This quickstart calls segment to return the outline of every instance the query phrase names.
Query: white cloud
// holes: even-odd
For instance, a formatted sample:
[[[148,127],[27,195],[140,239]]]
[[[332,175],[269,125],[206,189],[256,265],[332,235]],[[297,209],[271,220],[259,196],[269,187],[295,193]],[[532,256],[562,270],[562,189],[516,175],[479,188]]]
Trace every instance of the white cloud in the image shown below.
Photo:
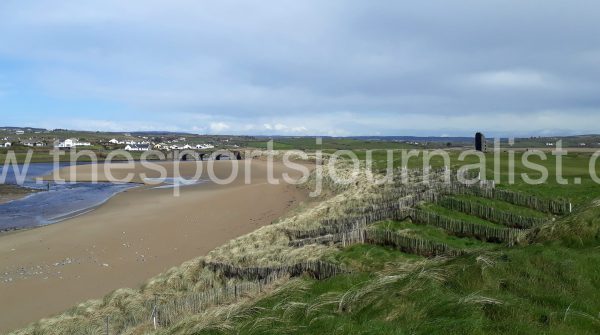
[[[290,129],[292,132],[303,133],[307,133],[308,131],[308,129],[307,128],[303,126],[298,126],[300,127],[293,127]]]
[[[273,131],[273,132],[278,134],[293,133],[307,133],[308,129],[304,126],[289,126],[285,124],[281,123],[277,123],[273,124],[269,123],[264,123],[263,125],[263,129],[269,131]]]
[[[557,81],[547,74],[530,70],[501,70],[499,71],[488,71],[475,73],[467,76],[467,82],[473,85],[504,89],[502,88],[515,89],[542,89],[553,88],[557,86]]]
[[[230,126],[227,124],[223,122],[211,122],[209,127],[211,132],[216,133],[220,133],[229,129],[230,129]]]
[[[101,119],[46,119],[40,120],[40,126],[47,129],[66,128],[70,129],[91,130],[113,131],[117,132],[132,131],[181,131],[184,129],[174,124],[167,124],[160,122],[134,121],[121,121]]]

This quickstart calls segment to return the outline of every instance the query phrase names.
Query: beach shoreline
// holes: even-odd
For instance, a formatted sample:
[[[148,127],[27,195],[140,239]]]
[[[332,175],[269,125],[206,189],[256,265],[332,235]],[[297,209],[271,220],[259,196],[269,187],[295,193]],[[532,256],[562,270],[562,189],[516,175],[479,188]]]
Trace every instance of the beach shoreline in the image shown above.
[[[266,181],[266,161],[252,161],[252,183],[245,184],[243,174],[228,185],[205,183],[181,187],[177,197],[170,188],[135,187],[115,195],[93,211],[53,224],[33,229],[14,231],[0,234],[0,297],[3,303],[0,309],[0,333],[22,327],[41,318],[51,316],[88,299],[99,298],[115,289],[125,287],[137,287],[153,276],[189,260],[205,254],[228,241],[271,223],[307,199],[307,191],[284,183],[273,185]],[[217,164],[217,174],[223,176],[230,172],[231,163],[225,161]],[[182,175],[189,176],[195,163],[183,164]],[[286,171],[281,163],[275,163],[276,174]],[[89,167],[78,166],[83,175]],[[68,168],[61,173],[68,174]]]
[[[39,192],[39,190],[23,187],[16,185],[4,184],[0,184],[0,204],[2,204],[17,200],[22,199],[32,194]]]

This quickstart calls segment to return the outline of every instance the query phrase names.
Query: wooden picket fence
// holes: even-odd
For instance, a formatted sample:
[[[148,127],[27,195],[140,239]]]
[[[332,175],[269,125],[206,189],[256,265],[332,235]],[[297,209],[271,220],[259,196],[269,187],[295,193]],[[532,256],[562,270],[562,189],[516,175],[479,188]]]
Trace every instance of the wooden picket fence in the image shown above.
[[[373,229],[365,230],[366,235],[365,238],[366,243],[391,246],[404,252],[429,257],[442,255],[451,256],[459,256],[465,254],[465,251],[451,247],[444,243],[434,241],[411,236],[407,236],[391,230]]]
[[[520,229],[488,226],[483,224],[479,224],[451,218],[434,213],[418,209],[410,208],[402,210],[398,220],[411,219],[413,223],[432,225],[443,229],[452,234],[457,236],[472,237],[488,242],[501,243],[506,243],[509,245],[513,245],[521,239],[525,235],[526,231]]]
[[[301,246],[313,244],[338,244],[344,247],[357,244],[369,244],[391,246],[403,252],[429,257],[441,255],[454,256],[463,255],[465,251],[453,248],[444,243],[434,241],[417,237],[409,236],[390,230],[367,228],[363,228],[341,233],[333,234],[312,238],[290,241],[290,245],[295,246]]]
[[[196,314],[204,311],[210,307],[230,303],[244,296],[259,294],[274,281],[281,278],[274,276],[269,276],[259,281],[247,282],[235,282],[230,284],[226,284],[222,287],[207,290],[200,292],[193,292],[181,296],[169,297],[164,297],[157,303],[153,313],[156,317],[157,324],[163,327],[174,324],[187,314]]]
[[[348,271],[339,265],[319,260],[315,260],[286,265],[267,267],[237,267],[230,264],[214,262],[202,262],[201,265],[217,274],[222,275],[224,279],[214,283],[214,287],[197,292],[178,293],[161,295],[155,295],[153,299],[148,299],[141,304],[142,308],[134,314],[130,313],[118,314],[112,313],[93,321],[98,333],[104,333],[117,334],[128,328],[137,326],[150,320],[157,328],[172,325],[181,320],[184,315],[195,314],[205,311],[209,307],[231,303],[244,296],[258,294],[262,292],[276,281],[286,278],[307,274],[316,279],[325,279]]]
[[[524,230],[543,223],[544,219],[522,217],[511,213],[490,209],[471,207],[470,214],[477,214],[486,219],[492,219],[496,222],[516,228],[494,227],[450,218],[414,208],[418,204],[426,200],[430,202],[441,202],[435,192],[428,192],[420,195],[410,196],[360,215],[323,220],[317,228],[305,230],[285,230],[291,240],[290,245],[295,246],[316,243],[338,243],[343,234],[374,223],[385,220],[396,220],[400,221],[410,218],[417,223],[429,224],[442,228],[455,235],[473,237],[490,242],[514,244],[524,234]],[[454,205],[449,209],[466,211],[466,205]],[[304,239],[302,242],[294,241]]]
[[[512,191],[493,188],[484,188],[476,186],[470,186],[457,183],[453,183],[449,185],[437,185],[437,189],[443,194],[460,195],[470,195],[490,199],[504,201],[516,205],[530,208],[541,212],[559,215],[563,215],[572,212],[572,204],[565,200],[556,200],[544,199],[534,196]]]
[[[414,207],[420,203],[425,202],[435,202],[439,196],[439,192],[433,189],[427,189],[425,190],[411,193],[394,198],[391,200],[381,201],[377,203],[362,205],[364,206],[349,206],[346,212],[349,214],[362,214],[385,210],[396,210],[405,207]]]
[[[436,202],[438,204],[448,209],[465,213],[471,215],[493,222],[515,228],[526,229],[530,229],[545,223],[549,220],[545,218],[521,216],[507,211],[500,210],[474,202],[465,200],[447,197],[443,197]]]
[[[319,244],[338,244],[344,247],[355,244],[365,242],[365,234],[366,226],[357,226],[358,228],[336,233],[304,238],[300,239],[292,240],[289,243],[290,246],[297,247],[301,247],[306,245]]]
[[[298,239],[316,238],[332,234],[337,234],[355,230],[361,227],[377,222],[390,219],[397,220],[402,216],[400,214],[403,209],[414,207],[423,202],[436,202],[438,197],[437,191],[428,190],[427,191],[406,196],[402,198],[380,204],[377,206],[373,206],[358,208],[351,215],[335,218],[321,220],[316,228],[310,229],[285,229],[283,230],[291,240]]]
[[[344,205],[349,208],[360,207],[364,207],[368,208],[369,204],[375,206],[401,198],[430,190],[432,186],[420,183],[418,184],[403,185],[396,187],[386,187],[381,189],[376,193],[356,199],[347,199]]]
[[[333,224],[322,225],[314,229],[296,230],[288,229],[284,231],[291,240],[311,238],[316,238],[328,235],[337,234],[355,230],[363,227],[370,222],[370,218],[362,217],[349,217],[336,220],[337,223]]]
[[[270,277],[281,277],[287,275],[294,277],[307,274],[314,278],[319,280],[329,278],[338,274],[347,273],[348,271],[338,265],[320,260],[310,260],[291,264],[285,264],[268,267],[239,267],[228,263],[212,262],[208,262],[203,265],[215,272],[220,273],[227,278],[234,278],[248,280],[263,280]]]

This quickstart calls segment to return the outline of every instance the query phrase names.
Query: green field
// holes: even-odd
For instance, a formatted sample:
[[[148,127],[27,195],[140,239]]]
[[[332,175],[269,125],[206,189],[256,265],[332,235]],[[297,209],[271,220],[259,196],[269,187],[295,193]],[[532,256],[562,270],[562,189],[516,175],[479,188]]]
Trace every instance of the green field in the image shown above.
[[[288,137],[284,138],[277,138],[273,139],[273,150],[307,150],[305,151],[322,150],[328,152],[332,152],[336,150],[360,150],[383,149],[398,149],[417,148],[414,146],[399,142],[387,141],[378,141],[362,140],[347,138],[337,138],[325,137],[321,139],[322,143],[318,145],[315,137]],[[266,149],[270,139],[260,139],[262,140],[249,141],[246,143],[248,147],[253,147],[262,149]]]
[[[541,173],[525,166],[523,162],[523,152],[514,153],[514,180],[510,180],[509,154],[503,151],[498,159],[499,163],[498,175],[499,181],[496,187],[520,191],[546,198],[563,198],[571,200],[574,204],[580,204],[591,198],[600,196],[600,187],[593,181],[589,171],[589,166],[592,153],[570,153],[562,158],[562,177],[566,179],[569,185],[558,184],[557,175],[557,162],[555,156],[548,155],[545,160],[532,156],[528,158],[528,162],[535,163],[547,169],[548,177],[545,183],[534,185],[526,184],[523,174],[532,179],[537,179],[541,178]],[[383,172],[387,169],[388,157],[393,157],[393,168],[403,167],[403,163],[409,168],[423,168],[424,155],[421,150],[418,157],[410,157],[403,162],[403,157],[409,157],[399,150],[390,155],[380,150],[372,153],[372,164],[373,170]],[[459,160],[460,151],[448,150],[449,162],[445,162],[440,156],[431,154],[429,165],[433,168],[440,168],[449,163],[451,169],[456,170],[463,166],[480,163],[479,157],[471,155],[462,160]],[[495,179],[495,166],[496,158],[493,153],[486,153],[485,158],[485,179]],[[366,161],[366,151],[355,151],[359,159]],[[594,166],[596,175],[600,177],[600,158]]]

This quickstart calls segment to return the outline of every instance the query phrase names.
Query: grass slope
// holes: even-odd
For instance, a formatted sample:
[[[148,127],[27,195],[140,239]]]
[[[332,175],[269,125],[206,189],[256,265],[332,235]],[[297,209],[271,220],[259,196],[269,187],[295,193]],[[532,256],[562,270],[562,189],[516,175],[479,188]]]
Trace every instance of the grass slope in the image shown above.
[[[424,260],[420,257],[406,255],[385,247],[362,245],[349,247],[330,257],[355,269],[355,273],[339,276],[323,281],[317,281],[304,278],[304,289],[282,290],[276,295],[260,300],[253,306],[258,312],[237,322],[234,333],[247,334],[471,334],[597,334],[600,329],[600,251],[598,247],[600,226],[600,207],[591,207],[538,233],[536,243],[509,249],[488,251],[478,255],[467,255],[449,260]],[[197,334],[215,334],[220,332],[206,331]]]
[[[470,238],[448,235],[444,230],[436,227],[411,223],[406,221],[385,221],[375,225],[378,229],[391,230],[397,231],[407,236],[416,237],[423,239],[446,244],[457,249],[473,249],[488,248],[492,246],[493,244],[483,242],[479,240]]]
[[[448,197],[466,201],[472,202],[489,207],[493,208],[497,210],[510,212],[514,214],[526,217],[546,218],[550,218],[551,215],[537,211],[533,209],[512,204],[504,201],[482,198],[474,196],[466,195],[458,195]]]

